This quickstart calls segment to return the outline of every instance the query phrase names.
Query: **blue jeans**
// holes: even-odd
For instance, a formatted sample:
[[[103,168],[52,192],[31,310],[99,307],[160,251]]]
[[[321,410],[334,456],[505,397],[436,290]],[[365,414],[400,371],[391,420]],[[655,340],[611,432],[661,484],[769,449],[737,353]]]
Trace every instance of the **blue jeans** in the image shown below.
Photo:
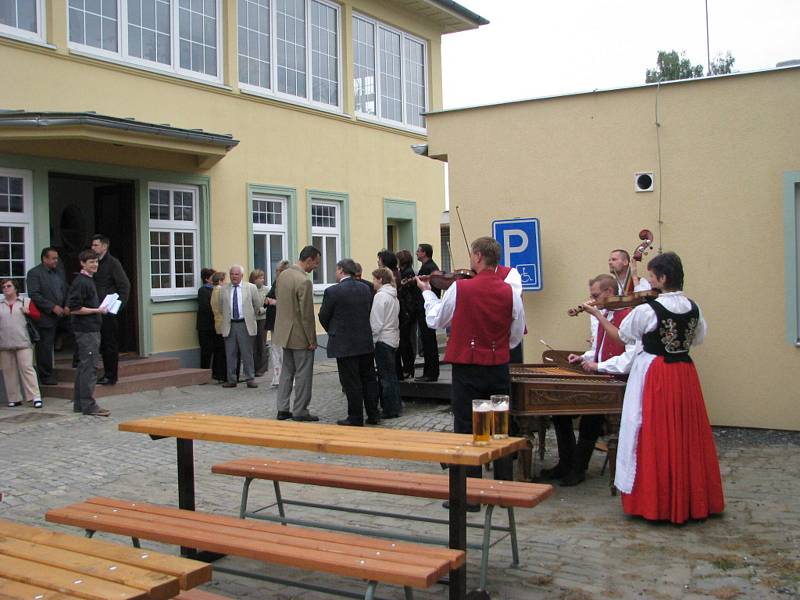
[[[382,410],[383,416],[399,416],[402,411],[402,405],[399,393],[396,369],[395,355],[396,349],[382,342],[375,343],[375,360],[382,393]]]

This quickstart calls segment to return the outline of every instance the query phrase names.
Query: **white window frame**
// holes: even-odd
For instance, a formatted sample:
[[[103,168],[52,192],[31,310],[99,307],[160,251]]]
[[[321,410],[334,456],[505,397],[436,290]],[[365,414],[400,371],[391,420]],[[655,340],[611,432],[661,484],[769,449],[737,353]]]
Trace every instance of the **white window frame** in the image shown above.
[[[179,0],[170,0],[170,37],[171,61],[169,65],[130,55],[128,51],[128,0],[117,0],[117,29],[118,51],[114,52],[75,42],[69,39],[69,24],[70,14],[69,0],[67,0],[67,37],[69,49],[95,58],[105,59],[168,74],[178,75],[191,79],[214,83],[223,83],[223,55],[225,48],[222,23],[223,19],[222,7],[222,0],[215,0],[216,10],[216,61],[217,75],[214,76],[180,67],[179,4]]]
[[[0,226],[22,227],[24,234],[24,274],[20,277],[12,277],[16,279],[22,279],[24,284],[28,271],[35,266],[34,255],[33,224],[33,199],[32,176],[31,171],[25,170],[0,168],[0,176],[20,178],[23,180],[23,212],[19,213],[5,212],[0,212]]]
[[[254,256],[256,246],[255,235],[263,235],[280,234],[282,239],[282,252],[285,260],[288,255],[288,208],[289,198],[282,196],[255,191],[251,193],[251,217],[253,232],[253,248]],[[281,206],[282,222],[280,225],[276,224],[271,224],[257,223],[253,217],[255,212],[255,201],[279,202]],[[267,265],[264,265],[265,277],[265,285],[271,286],[274,272],[270,272],[271,256],[267,256]],[[271,252],[268,243],[266,249],[267,253]],[[262,268],[262,265],[253,265],[257,268]]]
[[[323,282],[329,278],[334,280],[330,283],[314,283],[313,288],[315,293],[321,293],[328,287],[335,284],[335,272],[332,274],[327,273],[327,246],[325,239],[331,237],[335,237],[336,241],[336,264],[342,257],[342,220],[343,214],[341,202],[312,199],[311,204],[312,215],[311,216],[311,242],[313,246],[313,238],[319,236],[323,237],[323,243],[317,249],[321,252],[320,261],[320,266]],[[333,207],[337,226],[333,227],[313,226],[313,206],[324,206]]]
[[[148,186],[148,215],[150,207],[149,200],[151,190],[165,190],[170,192],[169,219],[149,219],[148,240],[148,281],[151,292],[151,297],[158,298],[192,295],[199,285],[199,279],[200,259],[199,255],[200,245],[199,241],[200,229],[199,198],[200,190],[194,186],[189,186],[151,182]],[[167,288],[153,288],[151,264],[152,258],[150,236],[153,232],[168,232],[170,236],[170,270],[171,286]],[[175,252],[174,233],[189,232],[193,233],[193,268],[194,280],[191,286],[185,287],[176,287],[175,282],[176,273],[175,264]],[[192,194],[193,200],[193,221],[174,220],[174,192],[188,192]]]
[[[35,0],[36,8],[36,31],[32,32],[24,29],[3,24],[0,24],[0,35],[34,41],[44,43],[46,39],[45,25],[46,21],[44,17],[45,4],[44,0]]]
[[[306,65],[306,98],[277,91],[277,50],[278,42],[276,32],[277,14],[275,10],[275,0],[270,0],[269,10],[270,22],[269,26],[270,46],[270,88],[262,87],[239,81],[238,85],[241,90],[250,93],[308,106],[332,112],[343,113],[343,93],[342,12],[342,6],[326,0],[305,0],[306,20],[305,26],[306,36],[306,47],[305,51]],[[312,28],[310,16],[310,6],[313,1],[335,10],[336,14],[337,36],[337,104],[333,105],[313,100],[312,53]],[[237,45],[237,65],[239,56]],[[241,73],[237,79],[241,79]]]
[[[424,113],[430,109],[429,59],[428,45],[426,41],[383,22],[354,11],[352,15],[353,20],[360,19],[373,25],[374,42],[375,86],[376,115],[355,110],[357,117],[362,120],[421,133],[426,133],[427,129],[408,123],[406,97],[406,39],[423,45],[423,80],[425,84]],[[381,29],[391,32],[400,36],[401,101],[402,113],[402,122],[381,117],[381,73],[380,66],[381,38],[380,33]],[[356,29],[351,23],[351,31]],[[355,86],[354,81],[350,81],[350,85]]]

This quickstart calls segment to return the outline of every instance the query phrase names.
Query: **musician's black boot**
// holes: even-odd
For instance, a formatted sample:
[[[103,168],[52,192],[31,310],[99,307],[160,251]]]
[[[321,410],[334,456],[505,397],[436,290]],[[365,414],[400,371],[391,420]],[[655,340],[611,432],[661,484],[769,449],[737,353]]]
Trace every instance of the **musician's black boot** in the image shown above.
[[[582,439],[578,441],[573,457],[573,467],[568,474],[561,479],[559,483],[564,487],[571,487],[579,484],[586,479],[586,472],[595,444],[594,440]]]
[[[557,465],[551,468],[540,470],[540,479],[548,480],[562,478],[569,474],[572,468],[575,452],[576,445],[573,427],[572,417],[568,416],[555,416],[551,418],[556,435],[559,459]]]

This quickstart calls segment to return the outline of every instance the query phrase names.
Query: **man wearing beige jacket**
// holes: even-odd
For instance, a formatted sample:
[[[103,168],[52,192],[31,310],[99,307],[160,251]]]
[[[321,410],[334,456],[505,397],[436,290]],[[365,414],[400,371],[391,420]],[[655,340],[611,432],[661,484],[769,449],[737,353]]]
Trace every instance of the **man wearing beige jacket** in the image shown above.
[[[221,333],[224,339],[227,365],[227,380],[222,387],[233,388],[237,387],[237,354],[241,359],[244,376],[249,388],[258,387],[254,380],[253,343],[257,331],[256,316],[265,312],[255,285],[242,280],[244,271],[242,265],[233,265],[229,272],[229,283],[220,289],[219,299],[222,314]]]
[[[308,407],[311,401],[314,353],[317,345],[312,283],[307,274],[317,268],[320,263],[320,252],[314,246],[306,246],[301,252],[297,263],[286,269],[277,280],[276,289],[276,316],[273,343],[283,348],[283,362],[277,395],[277,420],[293,419],[297,421],[319,421],[318,417],[309,413]],[[293,410],[289,399],[294,386],[295,400]]]

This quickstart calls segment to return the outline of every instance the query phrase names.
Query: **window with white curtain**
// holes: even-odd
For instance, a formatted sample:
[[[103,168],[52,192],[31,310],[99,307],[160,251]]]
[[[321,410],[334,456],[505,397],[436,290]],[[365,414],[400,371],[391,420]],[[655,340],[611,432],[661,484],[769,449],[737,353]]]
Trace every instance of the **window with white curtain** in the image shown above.
[[[149,188],[150,283],[152,296],[187,295],[198,286],[199,219],[198,208],[198,189],[194,187],[154,183]]]
[[[252,209],[253,242],[254,256],[254,267],[263,270],[266,276],[266,285],[271,286],[277,265],[288,256],[287,241],[287,203],[287,198],[279,196],[254,192],[251,197]]]
[[[42,14],[43,10],[43,0],[0,0],[0,34],[6,33],[17,36],[39,40],[44,40],[42,28],[43,24]]]
[[[238,50],[239,80],[245,90],[272,94],[328,107],[340,107],[340,9],[338,5],[321,0],[238,0]]]
[[[33,216],[32,179],[29,171],[13,170],[0,168],[0,278],[10,278],[14,279],[20,292],[25,292],[25,279],[27,270],[34,266],[32,228]]]
[[[428,109],[427,88],[427,47],[425,42],[373,19],[359,14],[353,16],[352,28],[353,34],[354,80],[355,109],[358,114],[390,124],[404,126],[415,129],[425,129],[425,120],[423,114]]]
[[[336,282],[336,264],[341,258],[341,207],[339,203],[314,201],[311,205],[311,223],[312,245],[321,252],[320,266],[312,272],[312,278],[315,291],[322,291],[326,287]]]
[[[220,81],[221,27],[220,18],[221,0],[68,0],[69,42],[71,48],[99,56],[120,59],[135,64],[213,81]]]

